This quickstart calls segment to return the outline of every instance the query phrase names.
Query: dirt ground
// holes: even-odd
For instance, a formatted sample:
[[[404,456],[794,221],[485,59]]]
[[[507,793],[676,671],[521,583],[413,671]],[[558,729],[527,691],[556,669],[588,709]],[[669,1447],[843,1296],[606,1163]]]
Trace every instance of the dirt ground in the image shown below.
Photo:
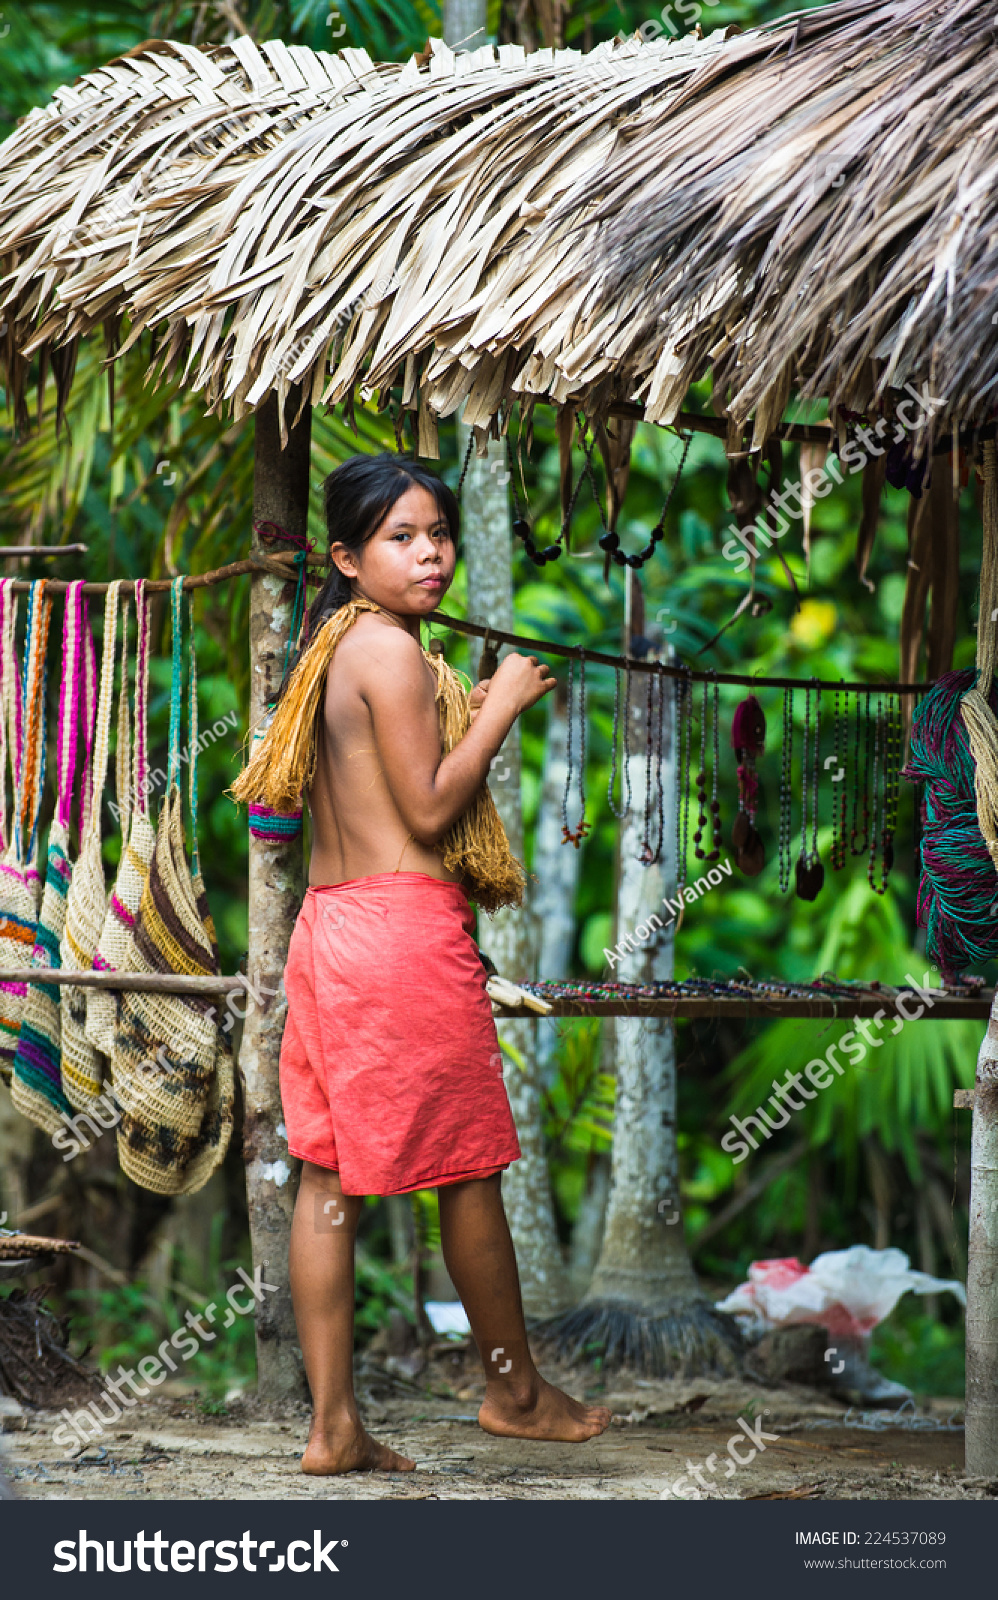
[[[368,1474],[330,1480],[305,1479],[298,1470],[309,1421],[304,1406],[268,1413],[251,1397],[230,1398],[224,1415],[214,1415],[191,1393],[164,1393],[137,1404],[88,1448],[68,1452],[52,1442],[58,1414],[34,1411],[5,1419],[4,1451],[15,1494],[27,1499],[337,1499],[640,1500],[672,1497],[671,1484],[686,1473],[683,1498],[982,1499],[998,1496],[998,1483],[966,1478],[963,1469],[962,1411],[951,1399],[922,1403],[915,1426],[898,1425],[888,1413],[858,1413],[813,1389],[795,1386],[768,1387],[739,1380],[651,1381],[617,1374],[583,1392],[614,1410],[613,1424],[603,1436],[581,1447],[490,1438],[476,1424],[481,1381],[467,1375],[463,1357],[447,1353],[416,1382],[369,1367],[360,1371],[358,1392],[367,1425],[379,1437],[417,1460],[414,1474]],[[687,1462],[702,1467],[712,1455],[727,1462],[726,1442],[735,1434],[748,1454],[748,1441],[735,1422],[739,1415],[778,1437],[730,1476],[705,1470],[706,1490],[689,1480]],[[587,1379],[544,1362],[545,1375],[579,1395]]]

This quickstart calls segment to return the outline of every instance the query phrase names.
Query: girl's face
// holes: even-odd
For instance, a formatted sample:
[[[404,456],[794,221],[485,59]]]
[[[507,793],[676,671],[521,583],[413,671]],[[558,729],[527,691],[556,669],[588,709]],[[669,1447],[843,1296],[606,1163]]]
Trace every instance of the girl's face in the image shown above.
[[[447,524],[431,492],[415,484],[402,495],[382,523],[359,551],[351,551],[341,544],[332,544],[331,553],[340,571],[351,579],[359,593],[388,610],[400,615],[424,615],[434,611],[453,580],[457,552]]]

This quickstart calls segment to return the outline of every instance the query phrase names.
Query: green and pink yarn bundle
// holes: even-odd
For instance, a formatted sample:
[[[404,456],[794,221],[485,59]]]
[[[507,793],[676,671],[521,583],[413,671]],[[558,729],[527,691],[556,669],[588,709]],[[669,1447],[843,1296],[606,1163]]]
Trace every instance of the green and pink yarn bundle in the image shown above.
[[[909,759],[902,776],[926,784],[923,802],[922,871],[918,897],[918,924],[927,928],[926,952],[938,965],[944,983],[957,983],[966,971],[998,956],[998,875],[979,825],[975,791],[975,764],[961,710],[961,700],[978,678],[977,669],[967,669],[944,674],[920,703],[913,719]],[[992,711],[998,711],[998,700],[993,683],[987,698]]]

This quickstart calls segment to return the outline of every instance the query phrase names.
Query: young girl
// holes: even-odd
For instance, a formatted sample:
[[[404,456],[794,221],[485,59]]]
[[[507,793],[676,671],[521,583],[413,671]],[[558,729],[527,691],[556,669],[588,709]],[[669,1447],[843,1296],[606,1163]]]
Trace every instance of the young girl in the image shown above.
[[[353,458],[332,472],[324,488],[332,573],[307,613],[304,650],[283,683],[272,723],[232,794],[288,811],[306,796],[314,826],[308,889],[291,939],[285,976],[288,1010],[280,1064],[283,1109],[290,1151],[304,1162],[291,1238],[291,1288],[314,1411],[302,1471],[411,1470],[415,1463],[370,1438],[361,1424],[353,1391],[354,1238],[363,1196],[438,1187],[443,1258],[468,1314],[487,1379],[478,1421],[491,1434],[579,1442],[603,1432],[611,1413],[578,1403],[540,1377],[528,1350],[516,1263],[500,1192],[500,1173],[519,1153],[481,961],[475,945],[469,895],[485,910],[520,902],[523,881],[485,784],[489,768],[517,716],[554,686],[554,678],[535,658],[511,655],[467,696],[455,672],[420,648],[420,621],[438,607],[455,574],[459,513],[454,495],[433,473],[409,459],[386,455]]]

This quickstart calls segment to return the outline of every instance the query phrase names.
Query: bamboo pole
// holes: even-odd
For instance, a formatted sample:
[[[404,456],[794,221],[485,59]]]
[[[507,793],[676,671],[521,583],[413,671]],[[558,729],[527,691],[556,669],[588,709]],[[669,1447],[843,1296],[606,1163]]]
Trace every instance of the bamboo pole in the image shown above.
[[[281,984],[290,937],[303,894],[303,839],[274,843],[249,836],[247,980],[265,994],[265,1003],[248,1010],[239,1051],[239,1069],[244,1098],[243,1148],[253,1263],[277,1289],[256,1311],[256,1338],[259,1396],[272,1402],[305,1396],[306,1387],[290,1292],[288,1254],[296,1185],[288,1181],[293,1164],[284,1134],[278,1067],[287,1004]],[[307,407],[282,450],[277,400],[273,394],[255,414],[254,522],[274,522],[292,535],[303,536],[307,529],[311,410]],[[249,627],[250,670],[249,727],[256,728],[281,680],[295,591],[286,578],[258,569],[252,576]],[[259,558],[262,545],[254,528],[252,551]],[[293,417],[297,403],[294,393],[288,400],[288,415]],[[281,993],[271,1000],[266,991],[279,988]]]

